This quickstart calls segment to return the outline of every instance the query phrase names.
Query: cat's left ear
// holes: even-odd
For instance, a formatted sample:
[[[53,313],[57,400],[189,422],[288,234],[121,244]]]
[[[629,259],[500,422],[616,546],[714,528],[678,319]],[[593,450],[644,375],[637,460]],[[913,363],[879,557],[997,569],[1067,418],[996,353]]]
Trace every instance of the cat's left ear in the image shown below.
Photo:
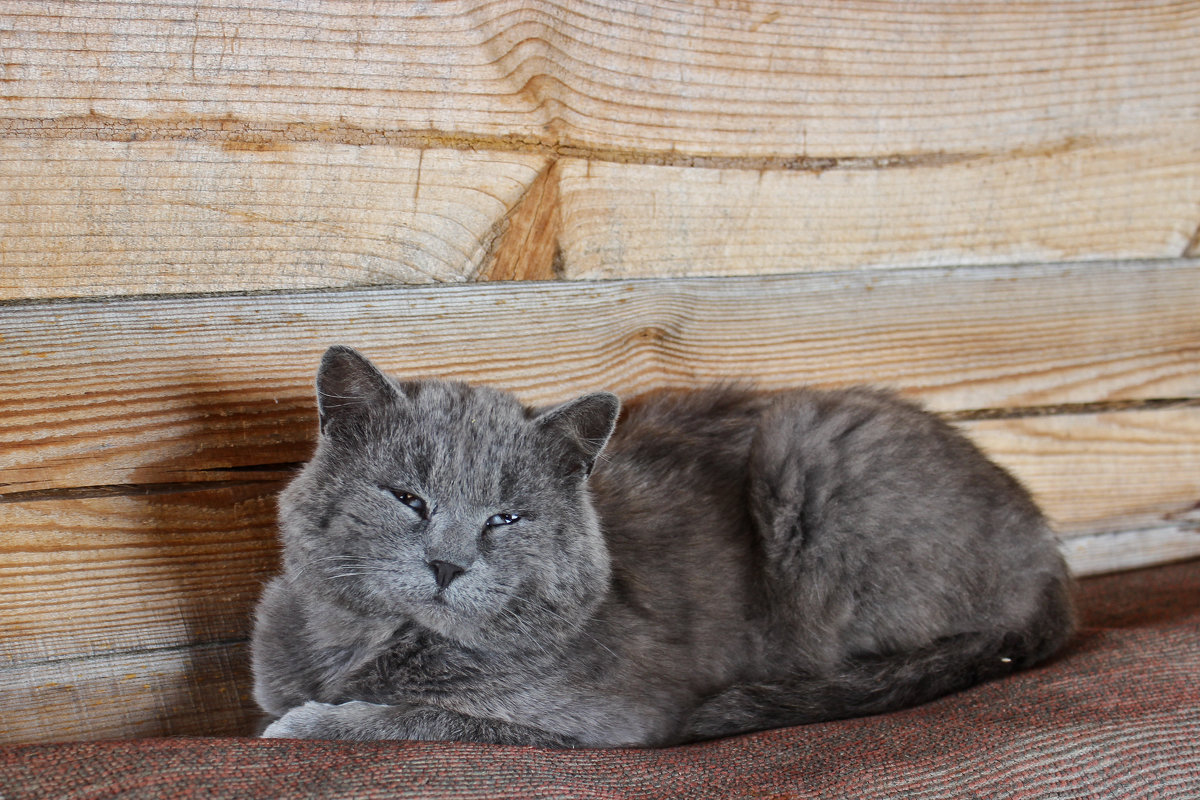
[[[350,347],[335,345],[327,350],[322,359],[317,375],[317,398],[321,432],[327,435],[340,428],[351,429],[360,425],[372,408],[381,405],[398,396],[397,390],[385,375],[359,352]]]
[[[597,459],[614,430],[620,409],[620,400],[616,395],[606,392],[599,392],[583,396],[545,411],[535,419],[538,426],[549,435],[565,469],[571,472],[582,472],[584,477],[590,474]]]

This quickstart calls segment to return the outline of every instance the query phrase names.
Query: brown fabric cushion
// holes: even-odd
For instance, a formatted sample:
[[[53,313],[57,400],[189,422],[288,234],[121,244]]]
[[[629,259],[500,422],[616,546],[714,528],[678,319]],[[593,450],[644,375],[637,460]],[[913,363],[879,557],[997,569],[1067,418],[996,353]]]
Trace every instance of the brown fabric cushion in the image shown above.
[[[19,746],[0,749],[0,796],[7,800],[31,798],[509,798],[1070,798],[1200,798],[1200,560],[1177,565],[1083,581],[1080,596],[1084,630],[1069,652],[1051,664],[908,711],[870,718],[786,729],[686,747],[658,750],[556,751],[451,743],[371,743],[297,742],[238,739],[181,739]]]

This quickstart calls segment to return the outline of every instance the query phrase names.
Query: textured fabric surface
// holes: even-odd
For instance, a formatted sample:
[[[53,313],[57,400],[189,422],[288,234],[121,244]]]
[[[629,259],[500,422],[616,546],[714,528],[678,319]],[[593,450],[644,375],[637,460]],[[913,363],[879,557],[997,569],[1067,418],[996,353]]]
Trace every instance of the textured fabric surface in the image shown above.
[[[353,743],[231,739],[177,739],[0,747],[0,796],[5,800],[32,798],[605,798],[1076,798],[1200,798],[1200,561],[1149,570],[1087,580],[1081,586],[1082,633],[1067,653],[1053,663],[914,709],[882,716],[781,730],[685,747],[657,750],[556,751],[448,743]]]

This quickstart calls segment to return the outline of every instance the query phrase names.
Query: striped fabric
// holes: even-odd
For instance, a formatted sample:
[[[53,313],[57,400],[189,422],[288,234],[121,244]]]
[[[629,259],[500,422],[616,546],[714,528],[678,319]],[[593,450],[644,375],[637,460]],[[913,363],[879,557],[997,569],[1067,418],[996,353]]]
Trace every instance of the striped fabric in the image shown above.
[[[917,798],[1063,798],[1200,798],[1200,560],[1188,563],[1087,580],[1081,586],[1082,633],[1068,653],[1053,663],[916,709],[876,717],[781,730],[687,747],[658,750],[554,751],[449,743],[354,743],[229,739],[185,739],[0,747],[0,796],[6,800],[41,798],[524,798]]]

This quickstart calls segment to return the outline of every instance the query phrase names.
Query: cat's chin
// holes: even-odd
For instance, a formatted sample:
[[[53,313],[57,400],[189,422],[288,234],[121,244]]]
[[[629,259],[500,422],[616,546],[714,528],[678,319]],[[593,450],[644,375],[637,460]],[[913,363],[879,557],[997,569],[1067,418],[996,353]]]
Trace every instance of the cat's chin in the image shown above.
[[[468,646],[476,646],[482,644],[485,638],[486,621],[491,617],[480,609],[460,607],[439,594],[432,597],[411,602],[404,610],[404,616],[421,626],[449,640]]]
[[[466,620],[460,615],[443,607],[425,608],[409,616],[414,622],[446,639],[465,646],[476,647],[484,644],[485,635],[479,625]]]

